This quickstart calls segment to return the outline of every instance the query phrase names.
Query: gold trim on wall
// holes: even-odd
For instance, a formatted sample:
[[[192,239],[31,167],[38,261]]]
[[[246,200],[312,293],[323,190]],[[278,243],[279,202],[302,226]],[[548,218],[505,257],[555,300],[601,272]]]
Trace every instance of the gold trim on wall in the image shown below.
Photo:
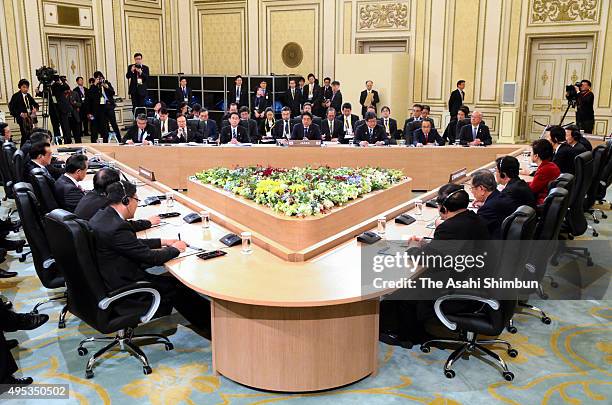
[[[401,31],[410,29],[410,1],[381,2],[379,1],[370,1],[366,2],[357,2],[357,32],[390,31]]]
[[[577,24],[599,24],[600,14],[600,6],[602,2],[598,0],[530,0],[529,15],[529,26],[535,26],[546,25],[569,26]]]

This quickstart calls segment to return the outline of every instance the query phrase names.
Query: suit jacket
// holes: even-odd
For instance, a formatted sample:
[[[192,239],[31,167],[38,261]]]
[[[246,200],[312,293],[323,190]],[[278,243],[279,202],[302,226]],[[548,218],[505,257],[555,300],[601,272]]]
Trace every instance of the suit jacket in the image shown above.
[[[96,239],[97,260],[102,278],[107,289],[114,290],[136,282],[146,280],[148,274],[144,269],[148,267],[159,266],[176,257],[180,254],[179,250],[173,247],[167,247],[161,248],[161,239],[138,239],[134,230],[113,208],[109,206],[99,211],[89,220],[89,224],[93,231]]]
[[[578,140],[578,142],[584,146],[587,151],[592,151],[593,149],[592,145],[588,139],[584,137],[580,137]]]
[[[314,115],[313,116],[313,123],[319,126],[320,128],[322,125],[322,118],[318,116]],[[302,123],[302,116],[301,115],[294,117],[292,120],[293,125],[296,125]]]
[[[423,145],[432,144],[437,142],[438,145],[441,146],[445,144],[445,141],[435,128],[431,129],[427,139],[426,138],[424,133],[420,127],[414,133],[414,143],[415,145],[419,143]]]
[[[571,145],[574,157],[577,156],[582,153],[587,152],[587,148],[582,144],[579,142],[578,142],[572,146]]]
[[[47,169],[45,174],[52,184],[60,177],[65,173],[64,169],[57,167],[53,165],[49,165],[45,167]],[[30,173],[33,169],[40,168],[34,161],[28,160],[24,165],[24,179],[30,179]]]
[[[176,120],[168,117],[166,125],[167,125],[166,132],[169,133],[175,131],[178,127]],[[164,135],[161,130],[162,124],[160,120],[158,120],[155,125],[156,127],[157,133],[160,134],[160,137],[163,137]]]
[[[247,88],[243,84],[240,89],[240,96],[237,103],[239,108],[245,106],[249,106],[249,96]],[[236,102],[236,87],[237,86],[233,85],[229,87],[227,103],[228,103],[228,109],[230,103]]]
[[[413,119],[412,121],[408,120],[405,121],[405,123],[403,131],[403,136],[405,140],[408,145],[414,144],[414,132],[420,128],[422,124],[422,121],[418,120],[418,121]]]
[[[91,86],[89,89],[89,99],[87,104],[89,113],[95,114],[101,110],[99,109],[105,106],[99,102],[102,96],[102,90],[106,94],[107,100],[106,106],[107,105],[115,108],[116,106],[114,99],[115,91],[111,83],[107,82],[108,88],[104,88],[100,85],[96,86]]]
[[[60,208],[64,209],[70,212],[74,212],[79,202],[85,194],[83,190],[75,185],[75,183],[65,175],[63,175],[56,180],[54,187],[54,193],[56,201]]]
[[[165,143],[175,143],[173,144],[182,143],[186,143],[190,142],[203,143],[203,139],[201,133],[197,131],[193,131],[191,128],[187,127],[184,129],[187,133],[186,140],[184,136],[179,136],[179,132],[178,128],[170,133],[166,137],[162,137],[162,142]]]
[[[20,118],[20,113],[27,113],[28,109],[26,108],[26,104],[23,97],[21,92],[19,91],[12,95],[11,99],[8,106],[9,107],[9,111],[12,116],[16,118]],[[34,99],[28,92],[26,96],[28,102],[31,109],[33,107],[37,109],[40,108],[38,104]]]
[[[285,121],[281,119],[276,121],[274,126],[272,129],[272,136],[276,139],[290,139],[294,125],[291,120],[288,121],[289,129],[289,135],[288,137],[284,135],[284,129]]]
[[[249,143],[250,142],[255,143],[260,139],[258,131],[257,121],[253,119],[245,120],[240,119],[239,126],[243,127],[247,132],[248,139],[250,139]]]
[[[217,125],[215,121],[211,119],[205,120],[207,121],[202,121],[198,119],[188,120],[188,125],[190,125],[193,130],[197,131],[201,134],[203,139],[211,138],[215,141],[218,137]]]
[[[257,94],[254,95],[252,101],[252,105],[253,111],[263,112],[266,108],[271,107],[272,107],[272,95],[267,89],[266,92],[264,96],[262,97],[257,97]]]
[[[444,141],[449,143],[449,145],[454,144],[456,139],[458,139],[458,134],[459,136],[458,129],[458,122],[456,119],[452,119],[448,124],[444,132],[443,137]]]
[[[517,206],[526,205],[536,209],[536,199],[528,184],[522,179],[515,178],[510,180],[506,185],[502,191],[502,193],[514,200]]]
[[[187,98],[187,103],[191,105],[192,95],[192,89],[188,87],[185,88],[186,92],[187,93],[183,93],[183,91],[181,87],[177,87],[175,91],[175,101],[177,104],[177,106],[181,103],[185,101],[184,99]]]
[[[470,210],[466,210],[441,223],[440,225],[436,227],[434,234],[434,240],[460,240],[464,241],[475,240],[485,240],[489,239],[489,233],[487,225],[480,216]]]
[[[250,137],[249,137],[247,129],[241,125],[237,125],[237,137],[238,142],[243,143],[253,143]],[[222,144],[226,144],[230,142],[232,138],[232,126],[226,126],[221,129],[220,142]]]
[[[463,103],[463,97],[462,93],[465,94],[461,91],[458,88],[451,92],[450,97],[448,102],[448,106],[451,118],[457,117],[456,116],[459,109]]]
[[[300,115],[300,107],[302,103],[302,97],[301,93],[296,86],[293,96],[290,88],[286,90],[284,96],[284,105],[291,109],[291,116],[295,117],[296,116]]]
[[[343,114],[336,118],[342,122],[342,131],[340,139],[339,137],[339,142],[344,144],[348,144],[348,139],[344,138],[347,134],[347,130],[345,122],[346,118]],[[351,114],[350,117],[350,124],[354,135],[357,128],[357,122],[359,121],[359,117],[355,114]]]
[[[76,93],[77,95],[81,100],[82,107],[86,105],[86,101],[88,96],[89,90],[88,88],[84,86],[82,92],[79,86],[77,86],[73,89],[73,93]]]
[[[312,99],[309,99],[310,85],[308,82],[303,88],[302,104],[309,102],[313,104],[313,110],[316,109],[318,110],[320,106],[323,99],[322,89],[316,82],[313,86],[313,95]]]
[[[331,102],[330,107],[335,109],[338,117],[341,113],[341,109],[343,102],[343,98],[342,94],[340,90],[338,90],[334,95],[333,91],[329,98]]]
[[[559,168],[562,173],[567,173],[574,174],[575,172],[574,158],[576,155],[573,148],[569,145],[563,142],[554,153],[552,160]]]
[[[388,137],[391,139],[397,139],[398,132],[397,127],[397,122],[394,118],[389,118],[388,121],[389,129],[389,133]],[[377,123],[385,128],[386,133],[386,129],[384,123],[384,118],[379,118]]]
[[[64,115],[72,113],[72,108],[68,98],[66,94],[71,91],[70,87],[66,84],[55,82],[51,87],[52,95],[55,100],[54,105],[58,113]]]
[[[149,75],[149,67],[145,65],[141,65],[142,67],[142,74],[139,76],[142,80],[142,84],[138,85],[138,73],[130,71],[134,64],[130,64],[127,70],[126,77],[129,81],[129,89],[128,94],[132,95],[136,94],[144,97],[147,93],[147,82]]]
[[[139,139],[139,129],[137,125],[132,125],[127,131],[125,136],[123,137],[122,142],[125,143],[129,140],[133,141],[135,143],[141,143],[143,139]],[[145,139],[151,142],[155,139],[160,139],[159,129],[151,124],[147,123],[146,127],[145,127],[144,131],[147,135]]]
[[[532,181],[528,184],[531,190],[534,194],[536,198],[536,203],[539,205],[543,203],[548,193],[548,187],[549,183],[557,178],[561,174],[559,167],[551,161],[546,160],[541,163],[535,173]]]
[[[488,127],[481,122],[479,125],[477,132],[477,138],[481,140],[484,145],[492,145],[492,139]],[[471,124],[465,125],[461,128],[460,137],[460,141],[461,145],[467,145],[474,140],[472,133],[472,126]]]
[[[375,144],[377,142],[383,142],[388,143],[388,139],[386,135],[385,129],[380,125],[376,125],[373,129],[372,137],[369,134],[369,130],[368,126],[364,124],[358,127],[355,133],[355,138],[354,143],[357,144],[362,141],[366,141],[371,144]]]
[[[291,140],[300,140],[304,139],[304,135],[305,129],[303,123],[298,123],[300,124],[295,125],[292,131]],[[309,128],[307,138],[310,140],[321,140],[321,134],[320,127],[316,124],[312,123]]]
[[[343,130],[343,122],[335,118],[332,124],[333,127],[330,131],[330,124],[328,119],[323,119],[321,126],[321,130],[324,140],[329,141],[333,139],[338,139],[342,136]]]
[[[331,100],[333,93],[332,87],[330,86],[326,88],[325,86],[321,86],[321,90],[323,99]]]
[[[108,206],[110,202],[104,193],[101,193],[95,190],[91,190],[82,197],[75,208],[74,213],[77,217],[88,221],[100,210]],[[147,220],[132,220],[128,222],[134,231],[137,232],[147,229],[151,227],[151,222]]]
[[[266,136],[267,136],[268,129],[272,134],[272,130],[276,124],[277,119],[273,121],[271,126],[269,126],[269,123],[267,119],[263,119],[265,120],[260,120],[258,127],[258,139],[260,139]]]
[[[363,90],[360,95],[360,103],[362,107],[362,117],[364,117],[367,111],[368,106],[364,104],[366,100],[368,92],[367,90]],[[376,111],[377,111],[377,105],[380,101],[378,92],[376,90],[372,90],[373,96],[372,100],[372,104]]]
[[[478,210],[478,216],[482,218],[487,224],[488,229],[492,239],[501,239],[501,228],[502,222],[518,208],[516,201],[505,194],[495,189],[489,196]]]

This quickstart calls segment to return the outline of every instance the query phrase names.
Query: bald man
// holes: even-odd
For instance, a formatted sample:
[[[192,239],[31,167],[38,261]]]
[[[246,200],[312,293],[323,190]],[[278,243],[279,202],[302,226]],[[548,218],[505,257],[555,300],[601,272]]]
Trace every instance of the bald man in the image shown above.
[[[482,113],[478,111],[474,111],[471,116],[470,121],[470,125],[465,125],[461,128],[460,135],[460,141],[461,145],[478,146],[485,146],[493,144],[489,129],[482,121]]]

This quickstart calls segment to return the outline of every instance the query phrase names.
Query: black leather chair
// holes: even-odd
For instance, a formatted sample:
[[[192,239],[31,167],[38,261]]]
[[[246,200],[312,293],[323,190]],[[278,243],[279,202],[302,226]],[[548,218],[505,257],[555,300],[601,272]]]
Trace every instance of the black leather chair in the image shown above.
[[[608,141],[606,146],[608,151],[607,156],[606,163],[602,163],[602,171],[600,183],[596,194],[596,198],[600,205],[607,201],[605,199],[607,189],[612,183],[612,141]],[[610,205],[610,209],[612,209],[612,202]]]
[[[470,356],[477,351],[492,358],[501,366],[504,378],[509,381],[514,380],[514,374],[509,370],[504,360],[486,346],[504,344],[507,348],[507,352],[510,357],[516,357],[518,353],[509,342],[499,339],[478,340],[478,335],[496,336],[502,333],[514,314],[517,299],[503,300],[497,300],[480,296],[458,293],[442,296],[435,301],[434,308],[438,319],[449,329],[453,331],[458,330],[461,336],[457,339],[436,339],[425,342],[421,346],[421,351],[428,353],[431,346],[452,344],[459,345],[449,357],[444,366],[444,373],[447,378],[452,378],[456,375],[451,366],[463,356]],[[507,240],[528,240],[533,237],[536,224],[536,214],[533,208],[526,206],[521,206],[502,223],[502,239]],[[510,267],[514,267],[522,272],[527,260],[528,249],[522,249],[522,254],[517,254],[515,244],[508,244],[501,251],[499,264]],[[440,307],[444,302],[453,300],[470,301],[482,303],[482,310],[475,312],[445,314]]]
[[[51,290],[64,289],[65,285],[64,278],[51,254],[47,235],[44,228],[43,219],[39,210],[39,204],[37,199],[30,184],[24,182],[20,182],[14,185],[14,192],[16,205],[21,219],[24,233],[29,245],[33,260],[34,267],[38,277],[44,287]],[[52,297],[44,301],[37,303],[32,311],[34,313],[38,313],[38,308],[43,305],[50,302],[66,300],[66,294],[64,290],[60,294]],[[61,312],[58,327],[65,328],[65,317],[68,309],[65,305]]]
[[[44,215],[59,207],[54,196],[54,181],[45,176],[43,168],[34,168],[30,173],[30,183],[32,184],[34,192],[40,204],[41,215]]]
[[[2,177],[3,185],[5,192],[5,201],[7,198],[12,199],[14,198],[12,187],[14,183],[12,164],[13,166],[12,157],[16,149],[15,143],[9,142],[5,142],[2,146],[2,150],[0,154],[0,174]]]
[[[23,176],[24,167],[25,161],[25,156],[22,150],[16,150],[13,156],[13,166],[15,183],[24,181]]]
[[[115,337],[92,337],[82,340],[78,347],[78,355],[85,356],[88,352],[84,344],[94,342],[106,342],[106,346],[95,353],[89,360],[86,367],[86,378],[92,378],[94,364],[106,352],[119,345],[122,350],[126,349],[142,362],[144,374],[150,374],[152,371],[147,358],[143,351],[133,341],[137,339],[153,339],[154,343],[164,344],[167,351],[174,347],[167,337],[159,334],[136,335],[132,332],[139,324],[147,322],[152,319],[160,304],[161,296],[152,283],[141,281],[114,291],[106,291],[97,263],[94,235],[86,221],[79,219],[73,214],[58,208],[45,216],[45,223],[52,253],[64,275],[67,287],[68,300],[71,312],[90,326],[104,334],[116,333]],[[145,313],[138,311],[128,314],[117,315],[113,310],[114,303],[134,294],[152,296],[151,305]]]
[[[593,178],[590,186],[588,190],[584,204],[584,211],[591,215],[593,221],[596,225],[600,222],[596,214],[600,213],[602,219],[607,219],[607,216],[603,210],[594,208],[595,202],[596,204],[599,189],[603,183],[605,186],[605,175],[604,171],[610,157],[610,152],[611,146],[599,145],[593,151]],[[595,229],[593,227],[593,232],[597,233]]]

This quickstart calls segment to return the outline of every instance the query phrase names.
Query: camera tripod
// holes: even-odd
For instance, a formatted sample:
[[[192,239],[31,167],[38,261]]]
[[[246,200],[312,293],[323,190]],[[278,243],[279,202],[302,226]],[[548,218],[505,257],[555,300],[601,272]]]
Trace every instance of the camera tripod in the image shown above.
[[[568,98],[568,103],[565,111],[559,123],[559,126],[565,127],[574,124],[574,122],[568,123],[570,124],[563,125],[563,123],[570,109],[571,108],[575,108],[576,106],[576,101],[574,100],[569,100]],[[540,138],[543,138],[545,134],[547,126],[549,125],[541,123],[535,120],[534,119],[534,123],[538,124],[544,128],[541,135],[540,134]]]

